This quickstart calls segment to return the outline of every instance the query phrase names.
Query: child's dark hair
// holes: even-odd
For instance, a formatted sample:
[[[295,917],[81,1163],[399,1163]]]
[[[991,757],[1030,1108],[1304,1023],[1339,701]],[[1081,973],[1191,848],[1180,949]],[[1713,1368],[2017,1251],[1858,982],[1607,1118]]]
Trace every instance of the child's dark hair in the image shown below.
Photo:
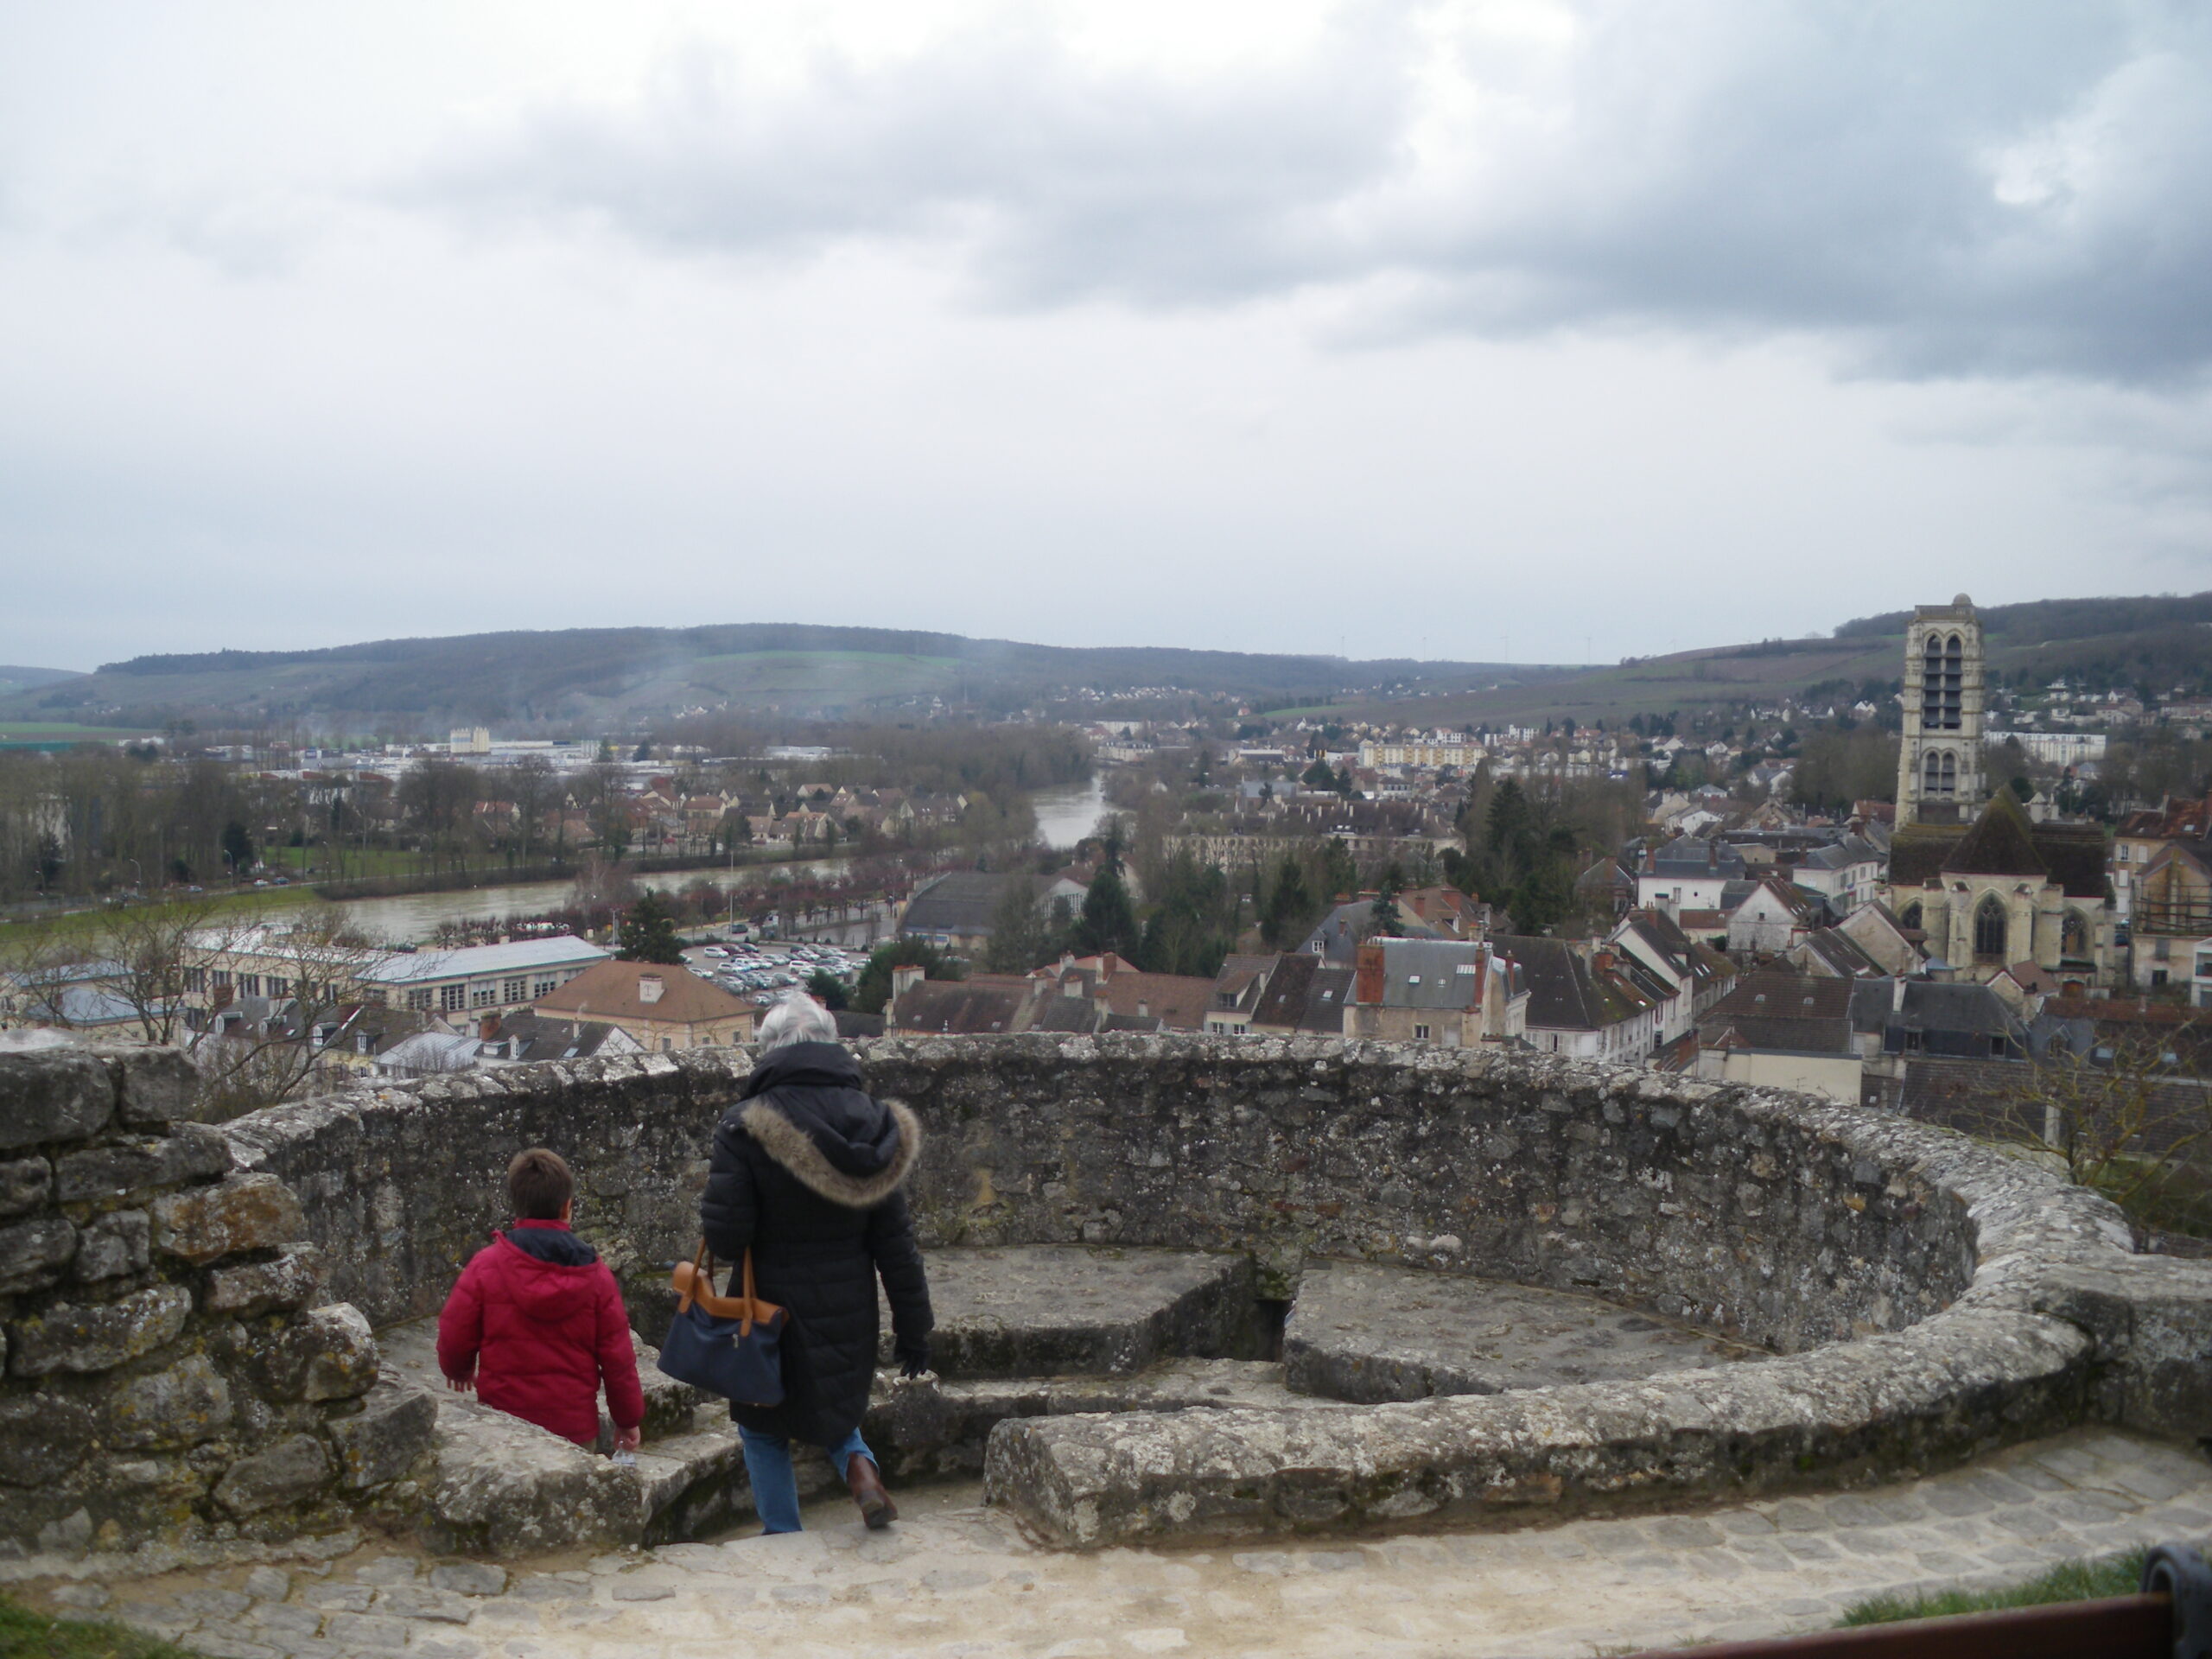
[[[558,1154],[544,1147],[532,1147],[517,1154],[508,1166],[507,1186],[514,1215],[519,1219],[556,1220],[574,1193],[574,1179],[569,1166]]]

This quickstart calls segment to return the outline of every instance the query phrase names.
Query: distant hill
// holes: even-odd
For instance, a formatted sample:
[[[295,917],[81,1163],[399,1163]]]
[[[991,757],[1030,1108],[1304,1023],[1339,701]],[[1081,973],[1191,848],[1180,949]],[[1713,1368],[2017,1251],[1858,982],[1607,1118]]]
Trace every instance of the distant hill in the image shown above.
[[[15,665],[0,665],[0,696],[13,692],[49,686],[60,682],[83,677],[82,671],[69,671]]]
[[[1585,724],[1675,709],[1738,709],[1808,694],[1848,702],[1871,690],[1888,691],[1902,679],[1904,632],[1910,609],[1845,622],[1830,637],[1768,641],[1637,658],[1528,683],[1412,698],[1367,698],[1338,711],[1347,717],[1395,719],[1411,724],[1491,725],[1567,717]],[[2190,596],[2056,600],[1980,608],[1990,670],[2008,683],[2038,685],[2060,677],[2095,689],[2126,685],[2212,690],[2212,592]]]
[[[1332,658],[1150,648],[1064,648],[934,633],[803,625],[744,624],[679,629],[636,628],[505,632],[442,639],[397,639],[304,652],[225,652],[135,658],[54,686],[0,696],[0,715],[155,724],[177,715],[220,722],[302,720],[362,729],[431,729],[457,721],[593,728],[704,709],[854,718],[941,700],[1002,711],[1085,690],[1107,694],[1161,687],[1277,702],[1359,694],[1382,696],[1417,684],[1442,690],[1550,677],[1571,671],[1471,663],[1354,662]]]

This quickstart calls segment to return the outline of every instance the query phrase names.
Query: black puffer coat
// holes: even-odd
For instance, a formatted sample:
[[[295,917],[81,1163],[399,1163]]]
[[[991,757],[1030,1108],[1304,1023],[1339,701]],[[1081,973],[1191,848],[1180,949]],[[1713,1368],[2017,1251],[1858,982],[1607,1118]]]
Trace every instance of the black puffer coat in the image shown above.
[[[901,1185],[920,1154],[920,1126],[906,1106],[870,1099],[855,1057],[836,1043],[804,1041],[770,1052],[754,1066],[742,1098],[718,1122],[702,1211],[703,1236],[716,1258],[735,1265],[752,1249],[758,1294],[790,1313],[782,1344],[786,1400],[776,1408],[732,1405],[738,1422],[824,1446],[836,1445],[858,1426],[868,1405],[879,1340],[877,1275],[891,1307],[895,1341],[901,1355],[925,1356],[933,1321],[925,1274]]]

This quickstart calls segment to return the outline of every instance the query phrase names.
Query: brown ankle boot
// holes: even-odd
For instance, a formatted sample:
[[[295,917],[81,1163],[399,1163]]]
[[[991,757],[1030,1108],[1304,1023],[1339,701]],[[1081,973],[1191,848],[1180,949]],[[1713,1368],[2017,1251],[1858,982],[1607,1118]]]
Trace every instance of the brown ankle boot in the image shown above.
[[[897,1518],[897,1510],[881,1481],[877,1467],[871,1459],[855,1454],[848,1460],[848,1485],[868,1529],[880,1529]]]

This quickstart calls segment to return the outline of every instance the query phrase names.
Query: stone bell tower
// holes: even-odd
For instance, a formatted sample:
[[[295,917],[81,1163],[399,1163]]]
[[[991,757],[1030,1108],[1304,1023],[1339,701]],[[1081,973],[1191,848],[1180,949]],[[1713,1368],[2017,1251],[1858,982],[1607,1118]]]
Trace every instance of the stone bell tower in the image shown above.
[[[1904,720],[1897,801],[1897,828],[1916,823],[1962,823],[1974,820],[1986,796],[1983,761],[1984,658],[1981,628],[1969,597],[1960,594],[1948,607],[1919,607],[1907,629],[1904,690]]]

